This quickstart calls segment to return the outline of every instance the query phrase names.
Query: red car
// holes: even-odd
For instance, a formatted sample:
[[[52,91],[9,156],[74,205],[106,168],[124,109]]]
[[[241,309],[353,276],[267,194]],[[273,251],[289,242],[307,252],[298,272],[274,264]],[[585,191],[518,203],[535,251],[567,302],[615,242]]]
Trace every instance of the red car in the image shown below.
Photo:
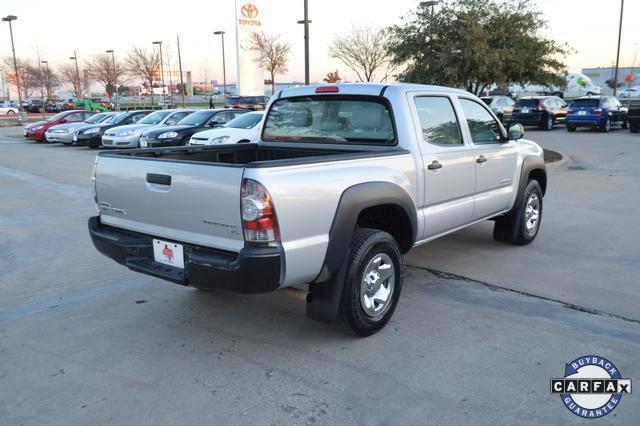
[[[47,129],[55,125],[66,123],[81,122],[96,112],[91,111],[80,110],[72,110],[58,113],[53,116],[48,118],[44,121],[41,121],[24,126],[24,137],[28,139],[40,142],[45,140],[45,133]]]

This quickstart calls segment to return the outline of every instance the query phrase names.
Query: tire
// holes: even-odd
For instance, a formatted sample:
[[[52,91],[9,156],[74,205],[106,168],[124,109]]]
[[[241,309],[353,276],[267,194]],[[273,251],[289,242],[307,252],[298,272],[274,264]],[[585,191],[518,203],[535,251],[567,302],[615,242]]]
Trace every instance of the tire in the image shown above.
[[[12,110],[8,110],[7,113],[7,115],[15,115],[16,113]]]
[[[607,117],[604,122],[600,129],[602,132],[607,133],[611,130],[611,121],[609,117]]]
[[[498,114],[497,117],[500,123],[506,124],[504,122],[504,118],[503,114]]]
[[[549,131],[553,130],[554,123],[554,119],[553,116],[549,115],[548,115],[545,123],[544,124],[544,130]]]
[[[400,250],[396,241],[391,235],[383,231],[367,228],[360,228],[355,231],[350,249],[339,309],[337,323],[348,333],[364,337],[372,335],[381,330],[391,318],[396,308],[402,287],[402,260]]]
[[[630,132],[633,133],[639,133],[640,131],[640,124],[638,123],[630,123],[629,128],[630,126]]]
[[[500,217],[495,220],[493,236],[494,240],[517,245],[526,245],[531,243],[536,237],[539,232],[543,210],[543,197],[542,190],[538,181],[530,179],[525,189],[522,203],[514,210],[506,215]]]
[[[574,132],[578,129],[574,126],[571,126],[567,125],[566,127],[568,132]]]
[[[622,123],[621,128],[627,130],[629,126],[628,122],[628,118],[625,118]]]

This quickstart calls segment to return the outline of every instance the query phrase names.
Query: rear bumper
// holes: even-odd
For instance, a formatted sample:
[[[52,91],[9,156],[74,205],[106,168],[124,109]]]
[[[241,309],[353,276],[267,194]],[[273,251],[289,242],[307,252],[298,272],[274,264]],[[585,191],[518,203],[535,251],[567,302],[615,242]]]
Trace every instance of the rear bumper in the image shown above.
[[[511,117],[511,121],[515,123],[519,123],[525,126],[536,126],[540,125],[544,123],[545,117],[542,113],[530,114],[524,114],[514,113]]]
[[[180,284],[206,289],[218,289],[247,294],[268,293],[278,289],[280,281],[282,256],[280,247],[246,247],[236,254],[214,250],[181,242],[184,250],[184,270],[155,262],[153,255],[152,236],[128,231],[101,224],[99,216],[89,218],[88,226],[92,241],[98,251],[132,270]]]
[[[101,144],[102,135],[98,134],[86,135],[81,134],[74,137],[74,142],[76,145],[94,147],[99,147]]]
[[[598,127],[603,125],[606,118],[606,116],[600,116],[596,117],[592,116],[568,116],[565,122],[566,125],[572,127]]]

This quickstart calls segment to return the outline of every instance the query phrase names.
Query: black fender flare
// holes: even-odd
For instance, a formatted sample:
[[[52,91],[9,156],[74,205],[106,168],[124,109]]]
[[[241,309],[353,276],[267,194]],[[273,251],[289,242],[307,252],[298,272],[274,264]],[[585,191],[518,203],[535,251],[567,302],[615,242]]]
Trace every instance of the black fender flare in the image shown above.
[[[381,205],[396,205],[403,209],[410,221],[412,229],[410,247],[414,244],[418,229],[417,210],[409,194],[401,186],[388,182],[369,182],[351,186],[344,191],[337,206],[329,236],[327,250],[321,271],[309,287],[309,294],[307,298],[306,313],[309,318],[326,323],[334,323],[337,317],[346,271],[346,260],[349,256],[349,251],[359,215],[364,209]]]
[[[540,182],[544,196],[546,190],[546,186],[547,179],[546,166],[543,159],[542,159],[537,156],[529,156],[524,159],[522,164],[516,197],[512,210],[513,211],[519,207],[523,201],[525,189],[528,183],[530,173],[535,170],[539,170],[544,177],[544,182]]]

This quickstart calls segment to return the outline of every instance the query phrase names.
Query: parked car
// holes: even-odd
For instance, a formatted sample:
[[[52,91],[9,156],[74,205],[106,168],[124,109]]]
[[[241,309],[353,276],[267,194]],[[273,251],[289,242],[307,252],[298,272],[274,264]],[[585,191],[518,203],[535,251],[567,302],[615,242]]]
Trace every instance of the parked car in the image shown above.
[[[515,101],[511,98],[507,96],[499,96],[486,96],[481,98],[492,110],[498,118],[502,123],[506,123],[510,121],[514,109]]]
[[[49,143],[55,143],[72,144],[75,131],[83,127],[103,122],[116,114],[116,113],[108,112],[110,113],[98,113],[91,115],[82,122],[74,122],[61,124],[53,126],[47,129],[45,133],[45,140]]]
[[[177,283],[203,289],[222,289],[242,293],[265,293],[288,287],[307,288],[306,314],[314,320],[340,324],[350,332],[365,337],[382,329],[394,313],[402,288],[402,255],[413,247],[486,219],[495,219],[493,237],[499,241],[520,245],[530,244],[539,232],[547,180],[542,147],[523,138],[524,128],[517,123],[507,131],[480,98],[462,90],[420,85],[360,83],[301,87],[283,90],[269,106],[258,143],[119,152],[101,152],[96,159],[92,181],[98,215],[89,219],[89,233],[98,251],[133,270]]]
[[[19,113],[19,110],[16,104],[12,102],[3,102],[0,106],[0,115],[15,115]]]
[[[218,109],[208,109],[206,110],[200,110],[191,114],[180,121],[176,125],[150,129],[144,132],[140,138],[140,147],[144,148],[149,147],[176,146],[185,145],[194,133],[221,126],[230,121],[237,116],[247,112],[240,110]]]
[[[42,112],[42,109],[44,104],[42,100],[40,99],[28,99],[24,101],[23,102],[23,109],[28,112],[33,113],[38,113]]]
[[[261,122],[265,112],[250,112],[241,115],[228,122],[221,127],[197,133],[192,136],[188,145],[210,145],[223,144],[246,143],[252,143],[257,142]]]
[[[231,96],[226,98],[225,108],[248,109],[249,110],[264,110],[267,103],[268,102],[264,96]]]
[[[131,111],[118,113],[108,122],[99,123],[76,130],[73,137],[74,144],[78,145],[87,146],[91,148],[97,148],[101,146],[101,141],[103,133],[112,128],[119,126],[136,123],[151,112],[150,110],[141,110],[137,111]]]
[[[618,98],[640,98],[640,86],[635,86],[633,87],[624,88],[618,92]]]
[[[567,103],[555,96],[533,96],[519,99],[516,103],[513,110],[511,121],[513,123],[519,123],[525,126],[535,126],[545,130],[552,130],[555,124],[564,122],[567,112]]]
[[[73,110],[69,111],[61,112],[43,121],[41,121],[24,126],[24,137],[28,139],[40,142],[45,141],[45,133],[50,127],[61,124],[82,122],[96,113],[91,111],[79,110]]]
[[[175,125],[182,119],[195,111],[193,110],[160,110],[152,113],[143,118],[135,124],[120,126],[107,130],[102,137],[102,146],[108,148],[112,147],[123,148],[135,148],[139,147],[139,139],[143,132],[152,128],[156,128]]]
[[[628,116],[627,120],[631,133],[638,133],[640,130],[640,99],[635,99],[630,101],[630,104],[628,112]]]
[[[577,127],[586,127],[597,128],[604,132],[609,132],[612,126],[619,124],[623,129],[627,129],[627,117],[628,109],[622,105],[617,98],[610,96],[593,96],[575,99],[571,104],[566,120],[566,127],[569,132],[575,132]]]

